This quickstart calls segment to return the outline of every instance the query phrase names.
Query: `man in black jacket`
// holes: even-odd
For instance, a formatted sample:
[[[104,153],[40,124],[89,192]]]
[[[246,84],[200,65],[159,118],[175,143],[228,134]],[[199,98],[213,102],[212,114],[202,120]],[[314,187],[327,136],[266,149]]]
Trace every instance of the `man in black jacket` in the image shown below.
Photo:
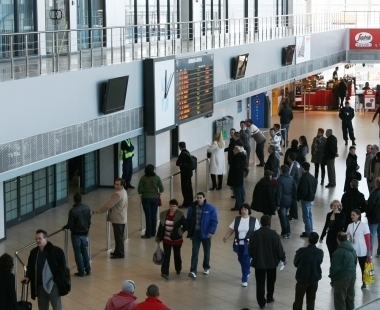
[[[28,260],[26,275],[22,281],[31,282],[31,296],[34,301],[37,296],[38,300],[38,309],[49,309],[49,300],[54,310],[61,310],[62,308],[60,296],[68,295],[69,289],[65,284],[65,273],[66,265],[65,256],[63,250],[48,241],[47,232],[41,229],[37,229],[35,237],[37,247],[31,250]]]
[[[377,233],[378,241],[378,248],[376,253],[376,257],[380,257],[380,177],[375,179],[375,189],[371,193],[368,199],[367,215],[370,232],[371,240],[371,254],[375,256],[374,252],[375,238]]]
[[[351,216],[351,211],[354,209],[360,209],[361,213],[366,212],[367,206],[367,202],[366,202],[364,194],[359,191],[358,188],[358,180],[354,179],[350,182],[350,189],[344,193],[341,199],[341,202],[343,207],[342,211],[345,215],[345,228],[344,230],[346,231],[349,224],[352,223]]]
[[[355,146],[355,138],[352,123],[352,119],[354,118],[355,114],[354,110],[351,106],[350,108],[350,104],[347,100],[345,103],[345,107],[342,107],[339,112],[339,117],[342,121],[342,124],[343,138],[345,141],[345,145],[348,145],[348,141],[347,130],[353,146]]]
[[[264,177],[256,184],[253,193],[251,206],[252,210],[262,213],[269,216],[275,215],[276,208],[275,197],[275,192],[274,185],[272,181],[272,171],[266,170],[264,173]]]
[[[271,176],[275,179],[277,179],[279,171],[279,161],[275,153],[275,146],[273,145],[269,145],[268,147],[268,151],[269,155],[264,167],[265,172],[267,170],[272,171],[273,175]]]
[[[335,162],[335,157],[339,156],[338,155],[337,143],[337,139],[333,134],[333,133],[332,129],[327,129],[325,134],[327,138],[324,153],[324,157],[323,157],[326,163],[327,167],[328,176],[329,182],[325,187],[327,188],[336,186]]]
[[[69,213],[68,222],[63,228],[66,229],[70,229],[71,233],[71,239],[76,263],[78,272],[73,275],[80,277],[83,277],[85,273],[89,276],[91,272],[91,268],[89,260],[88,251],[88,234],[91,223],[91,212],[89,206],[81,204],[82,197],[80,193],[76,193],[74,196],[74,201],[75,203]]]
[[[288,139],[288,134],[290,126],[290,122],[292,121],[293,117],[292,109],[288,106],[288,102],[284,100],[284,102],[280,108],[279,112],[281,128],[281,133],[284,147],[287,147],[289,142]]]
[[[308,237],[313,230],[313,225],[312,214],[311,209],[313,205],[318,182],[317,181],[314,176],[309,173],[310,165],[307,161],[301,164],[302,170],[302,175],[300,179],[297,191],[297,201],[301,200],[302,211],[303,221],[305,225],[305,232],[301,233],[301,237]]]
[[[275,301],[273,297],[275,281],[276,281],[276,269],[281,260],[286,265],[286,258],[280,238],[280,237],[275,231],[270,229],[271,220],[268,215],[263,215],[260,220],[261,227],[252,233],[249,242],[249,252],[251,259],[251,267],[255,268],[256,288],[256,295],[257,301],[261,309],[265,308],[266,303],[272,303]],[[265,283],[267,280],[267,294],[265,299]]]
[[[234,128],[231,128],[230,131],[230,139],[228,147],[224,149],[224,152],[227,152],[228,165],[231,161],[234,154],[233,155],[233,150],[235,145],[235,141],[238,140],[238,135],[235,139],[235,135],[236,131]]]
[[[301,167],[299,163],[296,160],[296,154],[294,153],[290,153],[287,158],[287,160],[289,164],[289,173],[293,178],[293,179],[295,186],[295,192],[293,193],[292,202],[289,212],[288,218],[291,220],[293,219],[298,220],[298,211],[297,196],[297,192],[299,181],[302,175]]]
[[[318,287],[318,282],[322,277],[321,265],[323,261],[324,254],[322,250],[316,247],[319,237],[319,235],[315,232],[310,232],[308,239],[309,243],[307,247],[303,247],[297,250],[294,260],[294,265],[297,269],[295,278],[297,280],[295,292],[295,300],[293,304],[293,310],[302,310],[303,300],[305,293],[306,295],[306,309],[314,309],[316,294]]]
[[[186,148],[186,142],[179,142],[179,148],[181,152],[176,162],[176,166],[179,166],[181,173],[181,187],[183,198],[183,204],[179,207],[185,208],[191,206],[193,202],[193,192],[191,179],[193,175],[192,168],[192,163],[189,151]]]

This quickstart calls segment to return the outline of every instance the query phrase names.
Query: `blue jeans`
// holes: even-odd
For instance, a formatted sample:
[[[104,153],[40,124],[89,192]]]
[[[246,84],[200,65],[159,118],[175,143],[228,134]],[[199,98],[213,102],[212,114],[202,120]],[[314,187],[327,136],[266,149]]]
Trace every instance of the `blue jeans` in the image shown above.
[[[196,275],[197,273],[198,258],[200,246],[201,242],[203,247],[204,252],[203,269],[206,270],[210,269],[210,255],[211,243],[211,239],[209,238],[202,239],[201,232],[202,231],[194,231],[194,234],[192,238],[192,248],[191,265],[190,272],[194,272]]]
[[[234,186],[233,191],[235,198],[236,199],[234,208],[236,209],[240,209],[240,208],[244,202],[246,197],[245,194],[245,190],[244,185],[239,187],[235,187]]]
[[[241,266],[242,274],[242,282],[247,282],[248,280],[248,276],[250,273],[250,255],[248,254],[244,254],[245,249],[245,245],[239,245],[239,252],[237,253],[238,257],[238,260]]]
[[[313,230],[313,225],[311,209],[313,205],[314,201],[307,201],[301,200],[302,211],[303,221],[305,225],[305,230],[306,234],[310,234]]]
[[[280,206],[280,209],[277,211],[278,213],[279,218],[281,227],[281,235],[290,235],[290,225],[289,220],[287,214],[290,207],[291,206]]]
[[[143,198],[142,201],[143,208],[145,215],[146,223],[145,236],[150,237],[154,237],[156,234],[157,218],[157,214],[159,199],[157,198]]]
[[[290,126],[290,122],[289,124],[281,124],[281,129],[285,129],[286,130],[281,130],[282,139],[284,144],[287,145],[288,139],[288,134]]]
[[[85,270],[87,273],[91,271],[91,267],[89,262],[88,249],[88,236],[72,235],[71,238],[76,263],[78,272],[80,274],[84,274]]]
[[[377,255],[380,255],[380,223],[375,223],[377,224],[369,224],[370,233],[371,245],[371,254],[374,255],[374,249],[376,233],[377,233],[378,242]]]

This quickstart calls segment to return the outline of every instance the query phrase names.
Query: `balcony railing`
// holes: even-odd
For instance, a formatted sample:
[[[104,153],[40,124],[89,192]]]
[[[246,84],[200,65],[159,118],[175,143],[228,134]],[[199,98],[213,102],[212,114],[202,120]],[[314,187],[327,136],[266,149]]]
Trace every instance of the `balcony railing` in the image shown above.
[[[218,20],[212,20],[193,22],[151,24],[134,26],[97,28],[19,33],[0,33],[0,81],[29,77],[61,72],[128,62],[139,60],[149,57],[159,57],[197,51],[201,51],[262,41],[272,40],[286,37],[307,35],[312,33],[323,32],[348,27],[380,27],[380,12],[334,12],[330,13],[306,14],[242,19]]]

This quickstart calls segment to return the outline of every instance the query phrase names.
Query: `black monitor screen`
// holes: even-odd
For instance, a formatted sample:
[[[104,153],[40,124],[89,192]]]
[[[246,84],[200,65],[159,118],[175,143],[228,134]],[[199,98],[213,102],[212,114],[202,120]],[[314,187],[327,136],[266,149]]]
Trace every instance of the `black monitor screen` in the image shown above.
[[[234,64],[233,68],[232,77],[234,79],[239,79],[244,77],[246,71],[248,59],[249,54],[247,53],[248,54],[243,54],[238,56],[235,58],[234,59]]]
[[[282,60],[282,64],[285,66],[291,65],[293,62],[293,58],[295,50],[295,45],[289,45],[288,47],[283,49]]]
[[[109,79],[106,85],[103,95],[104,100],[103,102],[102,113],[107,114],[119,111],[124,110],[125,104],[126,95],[127,91],[129,76],[124,76],[116,78],[112,79]]]

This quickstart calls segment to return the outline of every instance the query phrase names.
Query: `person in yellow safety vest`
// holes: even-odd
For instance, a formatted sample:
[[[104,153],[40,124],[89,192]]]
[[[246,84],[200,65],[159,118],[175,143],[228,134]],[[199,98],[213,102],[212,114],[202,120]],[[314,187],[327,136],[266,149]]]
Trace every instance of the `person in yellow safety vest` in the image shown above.
[[[123,168],[122,178],[124,181],[124,185],[125,189],[132,189],[136,188],[130,184],[131,180],[133,168],[132,165],[132,158],[134,155],[133,150],[134,152],[134,147],[130,139],[127,139],[121,142],[120,156],[118,157],[123,161],[122,170]]]

